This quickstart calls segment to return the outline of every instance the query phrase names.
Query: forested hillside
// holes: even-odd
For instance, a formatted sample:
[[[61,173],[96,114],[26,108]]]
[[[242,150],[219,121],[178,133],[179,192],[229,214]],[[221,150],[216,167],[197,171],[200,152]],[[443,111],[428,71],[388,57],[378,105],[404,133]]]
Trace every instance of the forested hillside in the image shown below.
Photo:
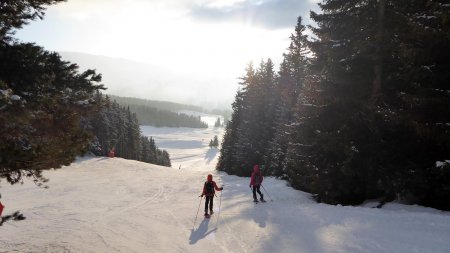
[[[128,107],[130,111],[136,114],[138,120],[141,125],[150,125],[158,127],[181,127],[202,128],[206,128],[208,127],[206,123],[201,121],[200,117],[189,115],[182,113],[178,113],[178,111],[187,110],[199,112],[203,112],[202,108],[195,106],[163,101],[157,101],[125,97],[109,96],[120,104]]]
[[[113,134],[108,137],[116,138],[118,152],[120,156],[171,166],[167,152],[157,150],[151,140],[140,136],[138,132],[133,132],[132,137],[137,139],[127,139],[133,147],[126,148],[117,136],[140,128],[130,112],[124,113],[124,109],[104,102],[98,98],[99,91],[105,88],[101,83],[101,75],[92,70],[80,72],[77,64],[63,61],[59,54],[47,50],[32,43],[23,43],[14,38],[15,31],[32,20],[43,18],[45,7],[62,1],[56,0],[19,1],[1,1],[0,8],[0,178],[12,184],[22,182],[27,176],[40,186],[46,179],[42,177],[42,170],[59,168],[74,161],[77,156],[85,154],[89,150],[95,132],[96,136]],[[99,126],[103,124],[114,129],[110,131],[93,127],[89,119],[95,119],[94,125]],[[110,140],[99,136],[98,141]],[[146,157],[153,152],[157,153],[151,158]]]
[[[171,102],[165,101],[151,100],[138,98],[128,97],[124,97],[113,95],[107,95],[112,99],[110,100],[115,100],[120,104],[127,105],[146,106],[162,110],[166,110],[170,111],[175,112],[186,110],[201,112],[204,112],[204,109],[198,106]]]
[[[114,156],[130,159],[171,167],[170,157],[167,151],[158,149],[152,137],[141,136],[140,123],[135,114],[130,109],[118,104],[116,101],[111,101],[108,96],[104,96],[98,92],[95,97],[96,103],[101,106],[101,110],[88,118],[89,125],[94,137],[90,147],[90,151],[95,154],[101,156],[108,156],[111,151],[114,152]]]
[[[52,4],[62,1],[56,0],[36,0],[32,4],[27,1],[1,2],[0,25],[0,177],[5,179],[12,184],[20,182],[26,177],[33,179],[38,185],[46,180],[41,176],[42,170],[59,167],[70,164],[76,156],[87,151],[91,136],[82,120],[96,111],[93,97],[96,91],[104,89],[100,82],[101,76],[91,69],[80,73],[76,64],[63,61],[57,53],[51,52],[31,43],[20,43],[13,37],[15,30],[34,19],[42,18],[45,4]]]
[[[264,61],[257,67],[249,65],[233,104],[233,113],[224,135],[218,169],[233,174],[249,176],[253,164],[264,164],[264,174],[285,178],[294,187],[314,194],[317,201],[335,204],[357,204],[372,198],[380,198],[382,203],[395,199],[450,210],[450,157],[448,151],[450,147],[450,40],[449,21],[450,6],[443,1],[358,1],[326,0],[319,4],[322,13],[311,12],[311,17],[318,26],[305,27],[300,16],[277,74],[271,59]],[[306,37],[306,28],[313,32],[314,37]]]

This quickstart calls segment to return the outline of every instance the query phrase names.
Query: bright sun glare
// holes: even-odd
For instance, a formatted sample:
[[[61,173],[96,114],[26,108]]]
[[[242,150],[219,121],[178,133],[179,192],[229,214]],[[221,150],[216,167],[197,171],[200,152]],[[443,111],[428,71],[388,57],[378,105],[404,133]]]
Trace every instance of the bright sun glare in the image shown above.
[[[258,61],[262,58],[280,58],[280,48],[286,48],[290,30],[282,30],[277,32],[251,27],[251,20],[246,20],[247,24],[238,23],[226,24],[220,24],[198,23],[191,19],[180,9],[166,9],[167,6],[146,1],[128,1],[126,5],[120,1],[111,1],[107,6],[101,1],[70,1],[57,6],[49,11],[58,10],[59,15],[67,15],[76,26],[89,29],[90,38],[68,39],[68,43],[76,47],[78,51],[122,57],[142,61],[167,65],[181,65],[193,66],[204,63],[206,67],[215,64],[239,64],[238,68],[243,69],[249,61]],[[214,2],[215,5],[230,4],[230,1]],[[280,34],[285,34],[284,38],[280,39]]]
[[[48,8],[44,20],[33,22],[18,32],[19,37],[27,41],[33,41],[49,50],[61,52],[77,52],[129,59],[173,70],[174,75],[186,76],[189,80],[185,82],[186,87],[196,87],[200,92],[206,88],[221,94],[215,100],[225,97],[229,105],[232,100],[238,87],[238,77],[242,76],[248,63],[252,61],[256,65],[263,59],[271,58],[277,65],[280,61],[284,50],[288,45],[291,28],[279,29],[268,29],[255,26],[251,18],[243,17],[232,22],[211,22],[193,18],[187,5],[197,1],[214,8],[228,8],[235,3],[241,2],[244,0],[222,1],[213,0],[169,1],[113,0],[70,0]],[[147,94],[138,94],[141,98]],[[139,86],[133,88],[139,91]]]

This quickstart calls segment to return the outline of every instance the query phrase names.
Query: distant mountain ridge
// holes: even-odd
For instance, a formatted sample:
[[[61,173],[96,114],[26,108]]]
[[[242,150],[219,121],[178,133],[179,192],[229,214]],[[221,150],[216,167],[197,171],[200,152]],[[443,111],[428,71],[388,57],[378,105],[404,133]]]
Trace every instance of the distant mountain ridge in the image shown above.
[[[199,112],[205,112],[204,108],[200,107],[200,106],[178,103],[166,101],[153,100],[137,98],[133,97],[124,97],[113,95],[108,95],[111,99],[112,100],[116,100],[119,104],[124,105],[147,106],[162,110],[168,110],[174,112],[179,112],[185,110],[189,110]]]
[[[233,98],[222,98],[223,94],[204,83],[205,81],[198,77],[189,74],[180,70],[159,66],[153,64],[120,58],[76,52],[58,52],[62,57],[63,60],[78,64],[81,70],[93,69],[102,74],[102,82],[107,89],[105,93],[111,95],[117,95],[127,97],[135,97],[153,100],[164,101],[173,101],[177,103],[188,104],[193,104],[210,108],[228,108],[231,103],[225,102]]]
[[[77,64],[82,70],[89,69],[96,69],[98,73],[102,73],[102,82],[107,89],[106,93],[110,94],[133,97],[143,96],[156,100],[169,100],[173,101],[179,91],[183,77],[168,70],[163,68],[146,63],[138,62],[121,58],[117,58],[76,52],[59,52],[63,59]]]

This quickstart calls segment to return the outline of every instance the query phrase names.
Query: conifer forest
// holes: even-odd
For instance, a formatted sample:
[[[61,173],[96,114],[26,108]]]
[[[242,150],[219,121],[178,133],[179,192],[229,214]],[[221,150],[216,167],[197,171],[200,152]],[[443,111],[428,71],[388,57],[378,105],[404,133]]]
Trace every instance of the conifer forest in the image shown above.
[[[446,1],[403,1],[327,0],[319,3],[322,12],[318,13],[311,11],[310,15],[317,25],[305,27],[300,16],[291,36],[279,68],[275,69],[271,59],[264,60],[258,65],[249,64],[241,80],[241,87],[235,97],[232,116],[226,127],[217,169],[235,175],[250,176],[253,163],[264,165],[263,173],[285,179],[295,188],[312,193],[317,201],[332,204],[358,204],[369,199],[381,199],[381,204],[396,199],[450,211],[450,162],[448,158],[450,147],[450,32],[449,28],[450,6]]]
[[[61,0],[20,0],[16,1],[0,1],[0,28],[0,177],[12,184],[23,182],[23,178],[31,178],[38,186],[47,181],[42,175],[43,170],[60,168],[73,162],[77,156],[85,154],[90,151],[96,154],[105,155],[115,147],[117,156],[170,166],[169,154],[163,150],[158,149],[151,138],[140,136],[139,127],[136,117],[129,111],[115,103],[103,98],[100,91],[105,89],[101,81],[101,75],[94,70],[80,71],[76,64],[63,61],[58,53],[48,51],[36,44],[19,42],[14,36],[15,32],[30,21],[43,18],[46,5],[62,2]]]

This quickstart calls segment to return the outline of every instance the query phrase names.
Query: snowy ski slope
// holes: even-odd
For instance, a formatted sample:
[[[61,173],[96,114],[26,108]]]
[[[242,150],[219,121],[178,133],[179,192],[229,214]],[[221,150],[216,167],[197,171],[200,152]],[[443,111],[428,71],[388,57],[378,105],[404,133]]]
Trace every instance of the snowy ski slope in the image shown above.
[[[209,141],[217,134],[221,140],[222,129],[157,128],[143,127],[143,133],[154,137],[158,146],[169,151],[173,166],[169,168],[116,158],[83,157],[71,165],[55,171],[49,171],[44,174],[50,179],[49,189],[38,188],[32,182],[11,186],[1,182],[2,201],[6,206],[4,215],[19,209],[28,218],[23,221],[9,221],[0,226],[0,252],[229,252],[298,252],[302,253],[339,252],[371,252],[375,253],[390,252],[450,252],[450,213],[422,207],[388,204],[384,209],[374,209],[367,206],[355,207],[333,206],[315,203],[307,193],[294,190],[283,181],[267,177],[263,183],[274,201],[255,205],[252,201],[248,178],[241,178],[214,171],[218,152],[208,148]],[[215,200],[215,214],[209,219],[202,218],[203,202],[194,228],[193,224],[200,201],[199,195],[207,173],[212,173],[216,182],[224,187],[219,220],[218,221],[220,192]]]

